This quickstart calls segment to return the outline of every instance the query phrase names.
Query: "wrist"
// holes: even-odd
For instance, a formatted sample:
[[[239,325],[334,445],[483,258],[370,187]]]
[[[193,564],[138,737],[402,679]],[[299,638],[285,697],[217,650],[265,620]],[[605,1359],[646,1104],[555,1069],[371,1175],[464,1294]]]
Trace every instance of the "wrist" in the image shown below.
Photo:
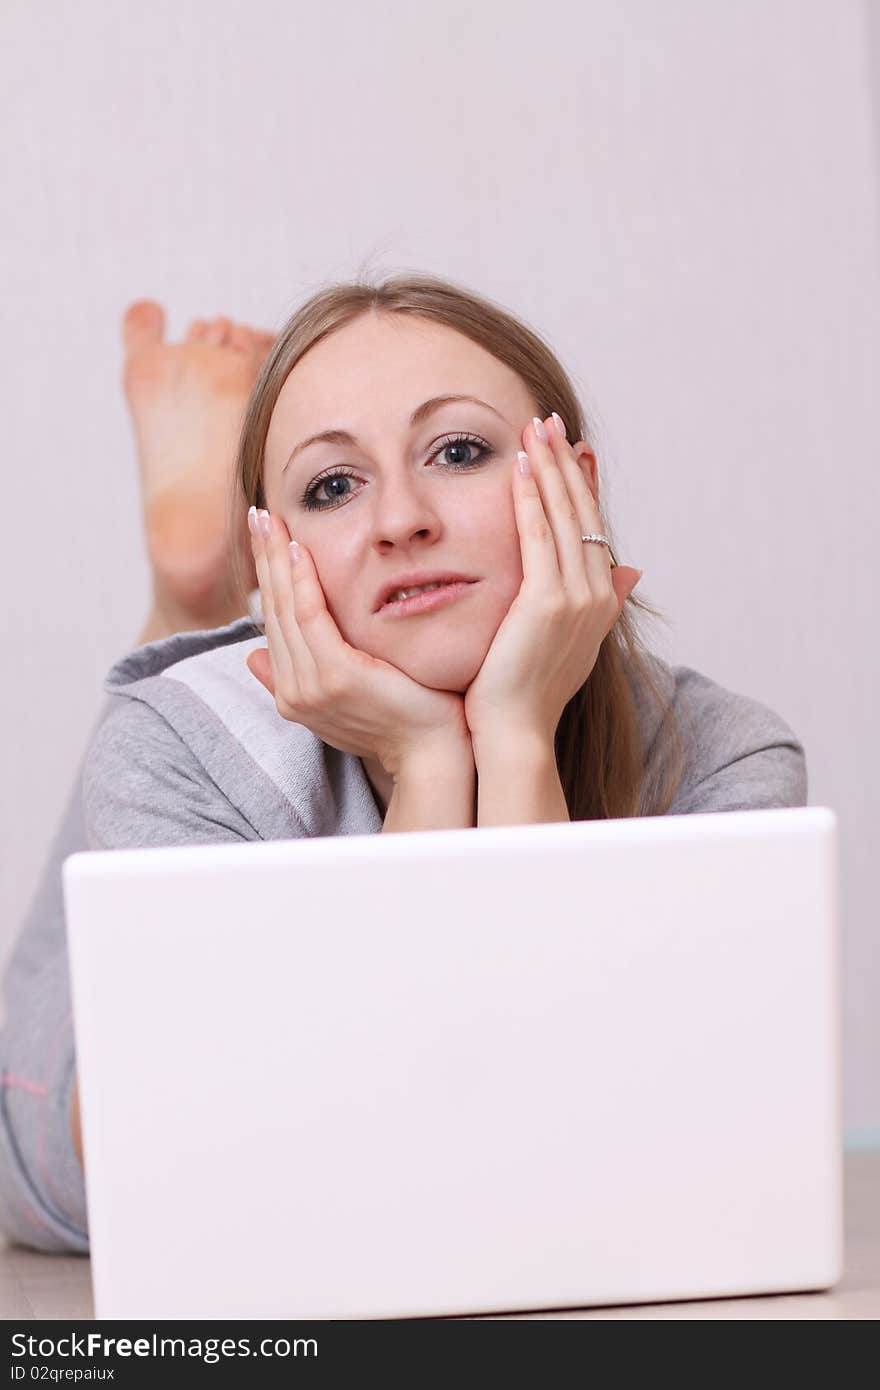
[[[474,751],[469,737],[446,736],[430,740],[426,740],[401,755],[396,770],[392,773],[395,783],[425,779],[446,781],[459,779],[469,773],[476,774]]]
[[[138,643],[140,645],[173,635],[179,632],[209,630],[227,625],[236,619],[247,615],[238,606],[228,605],[213,612],[195,612],[182,608],[170,600],[154,593],[152,605]]]
[[[460,741],[423,745],[401,761],[394,777],[394,788],[383,825],[383,831],[407,831],[432,829],[471,828],[476,824],[476,769],[469,740],[465,743]]]
[[[556,759],[554,738],[536,730],[525,729],[521,726],[512,729],[499,725],[483,734],[473,736],[472,747],[477,772],[491,767],[514,764],[538,770],[548,765],[556,766]]]
[[[548,736],[526,735],[521,731],[502,740],[494,736],[491,742],[474,743],[478,779],[478,825],[482,827],[569,821],[571,817],[556,758],[554,740]]]

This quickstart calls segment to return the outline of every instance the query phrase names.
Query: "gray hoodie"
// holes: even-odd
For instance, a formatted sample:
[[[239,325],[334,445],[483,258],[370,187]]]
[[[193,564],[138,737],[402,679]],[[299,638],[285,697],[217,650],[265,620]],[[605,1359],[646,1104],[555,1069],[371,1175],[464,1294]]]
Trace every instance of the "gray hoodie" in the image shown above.
[[[307,728],[281,718],[271,695],[246,668],[245,657],[266,640],[250,618],[242,618],[221,629],[182,633],[136,648],[113,665],[103,684],[108,697],[101,709],[40,882],[10,958],[3,985],[4,1021],[0,1036],[0,1229],[13,1241],[45,1251],[89,1251],[84,1179],[70,1136],[70,1104],[75,1065],[61,876],[64,859],[76,851],[360,834],[381,831],[383,819],[360,759],[327,746]],[[730,692],[689,667],[671,667],[655,658],[654,673],[684,726],[686,758],[682,781],[668,815],[806,805],[807,781],[804,749],[784,720],[756,700]],[[647,766],[657,751],[661,713],[648,695],[634,686]]]

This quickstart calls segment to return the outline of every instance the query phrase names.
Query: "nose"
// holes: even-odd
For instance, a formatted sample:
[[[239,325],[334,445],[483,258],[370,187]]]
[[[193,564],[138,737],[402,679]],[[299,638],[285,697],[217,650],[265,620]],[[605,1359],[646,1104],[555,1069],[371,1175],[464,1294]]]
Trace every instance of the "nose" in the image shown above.
[[[380,546],[384,544],[398,546],[408,543],[413,537],[435,535],[441,527],[434,499],[430,498],[427,480],[417,479],[406,469],[390,480],[386,480],[376,495],[375,517],[373,522],[374,542]]]

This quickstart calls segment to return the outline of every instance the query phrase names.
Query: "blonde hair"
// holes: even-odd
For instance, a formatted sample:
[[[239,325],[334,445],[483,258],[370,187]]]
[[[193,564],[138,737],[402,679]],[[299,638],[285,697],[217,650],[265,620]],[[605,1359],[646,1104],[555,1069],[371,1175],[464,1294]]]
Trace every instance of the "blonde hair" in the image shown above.
[[[410,314],[445,325],[462,333],[515,371],[530,391],[541,419],[556,410],[566,423],[569,439],[586,441],[595,452],[577,395],[565,370],[541,336],[495,303],[447,280],[427,274],[396,275],[374,285],[363,273],[356,281],[333,284],[311,296],[288,320],[265,360],[244,413],[235,472],[233,517],[241,518],[245,507],[266,507],[263,485],[264,451],[272,412],[289,372],[311,347],[367,312]],[[664,621],[661,612],[633,592],[601,646],[592,672],[563,710],[555,737],[557,765],[571,820],[584,820],[659,815],[667,812],[683,774],[684,744],[668,693],[651,669],[655,662],[637,630],[636,610]],[[642,691],[657,704],[661,718],[650,748],[644,745],[639,713]],[[241,610],[248,611],[248,584],[233,546]],[[603,530],[616,554],[620,554],[603,508]]]

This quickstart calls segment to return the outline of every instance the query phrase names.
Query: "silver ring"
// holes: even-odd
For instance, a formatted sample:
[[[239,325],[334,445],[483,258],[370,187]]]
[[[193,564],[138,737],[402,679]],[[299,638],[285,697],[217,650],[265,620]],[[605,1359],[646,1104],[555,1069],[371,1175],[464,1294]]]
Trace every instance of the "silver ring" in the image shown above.
[[[603,544],[608,548],[612,567],[616,567],[618,563],[615,557],[609,541],[607,537],[603,535],[589,533],[581,537],[582,542],[594,542]]]

